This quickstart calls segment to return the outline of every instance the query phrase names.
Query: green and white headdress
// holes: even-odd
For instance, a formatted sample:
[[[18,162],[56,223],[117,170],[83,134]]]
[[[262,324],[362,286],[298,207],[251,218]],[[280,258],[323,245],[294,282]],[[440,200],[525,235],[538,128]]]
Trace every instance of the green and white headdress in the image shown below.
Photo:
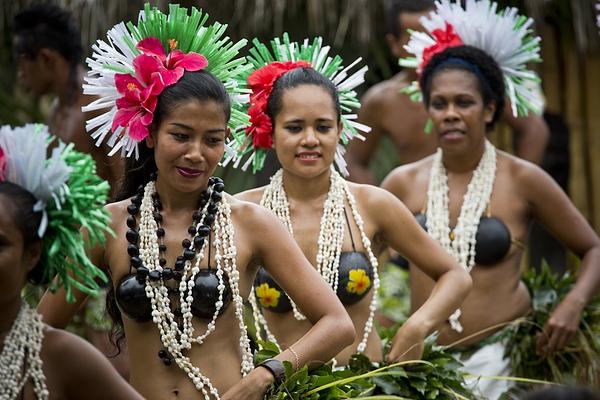
[[[107,32],[107,41],[99,40],[92,46],[94,53],[87,61],[90,71],[83,88],[85,93],[99,97],[95,101],[84,107],[82,111],[108,110],[101,115],[90,119],[86,122],[86,128],[99,145],[105,140],[112,149],[109,156],[120,150],[122,156],[138,155],[137,146],[148,134],[158,96],[167,87],[176,83],[186,71],[207,70],[223,82],[231,97],[232,103],[232,112],[229,125],[232,130],[247,125],[247,116],[242,110],[243,94],[238,85],[238,76],[251,68],[237,52],[248,42],[244,39],[234,43],[224,34],[227,26],[217,22],[206,26],[208,15],[193,7],[189,11],[176,5],[170,5],[168,15],[147,4],[140,13],[137,24],[121,22]]]
[[[38,236],[43,240],[43,252],[41,262],[45,280],[57,277],[51,289],[64,286],[68,301],[73,301],[73,287],[92,296],[101,288],[96,280],[107,281],[105,274],[93,264],[86,255],[86,242],[79,228],[86,228],[89,238],[89,245],[104,244],[105,232],[109,231],[110,216],[103,207],[107,200],[110,185],[96,175],[95,163],[91,156],[73,150],[73,144],[66,145],[60,141],[52,151],[50,157],[46,156],[53,139],[45,125],[29,124],[15,129],[5,125],[0,128],[0,181],[6,181],[19,185],[33,194],[37,200],[33,210],[44,213],[38,231]]]
[[[369,132],[370,128],[356,121],[357,116],[353,111],[361,106],[354,89],[364,81],[364,75],[368,69],[366,65],[350,75],[349,71],[361,61],[360,57],[345,68],[342,59],[339,55],[329,56],[330,46],[323,46],[323,38],[317,37],[311,42],[307,39],[301,44],[290,41],[287,33],[281,38],[275,38],[270,43],[270,47],[254,39],[248,60],[252,67],[251,70],[239,75],[239,86],[248,87],[247,92],[251,95],[249,100],[245,105],[251,121],[243,129],[234,131],[229,146],[236,152],[225,159],[224,166],[233,161],[236,168],[242,163],[242,169],[246,170],[252,163],[254,173],[262,169],[267,152],[272,146],[273,124],[266,112],[267,102],[276,80],[290,70],[302,67],[310,67],[329,79],[334,83],[338,91],[342,111],[341,118],[343,129],[334,160],[339,170],[347,176],[346,163],[343,157],[345,152],[344,145],[354,138],[364,139],[360,132]]]
[[[510,100],[513,116],[526,116],[530,110],[538,115],[543,112],[544,101],[539,88],[540,80],[536,73],[527,68],[527,63],[540,61],[540,38],[532,34],[531,27],[533,20],[524,16],[519,16],[517,8],[507,8],[498,12],[496,3],[489,0],[467,0],[464,8],[458,3],[447,0],[437,0],[436,9],[427,17],[421,17],[420,21],[427,32],[411,31],[411,38],[405,49],[414,56],[399,60],[400,65],[416,69],[420,73],[433,56],[449,47],[468,45],[481,49],[493,58],[498,64],[503,72],[506,89],[506,97]],[[407,91],[415,101],[422,99],[420,89],[416,81]]]

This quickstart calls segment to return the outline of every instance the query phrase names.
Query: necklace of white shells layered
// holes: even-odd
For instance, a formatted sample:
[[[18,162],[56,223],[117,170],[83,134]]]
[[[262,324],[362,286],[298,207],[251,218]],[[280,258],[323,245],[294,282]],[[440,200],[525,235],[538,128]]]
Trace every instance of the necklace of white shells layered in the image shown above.
[[[475,170],[467,188],[455,229],[450,229],[448,186],[447,173],[442,160],[443,152],[439,147],[433,159],[427,196],[426,225],[429,235],[438,241],[447,252],[451,254],[466,271],[470,272],[475,265],[475,256],[476,236],[480,219],[490,201],[496,173],[496,148],[486,139],[484,153]],[[459,321],[462,312],[458,309],[450,316],[449,321],[452,329],[461,333],[463,329]]]
[[[0,400],[13,400],[17,398],[28,381],[32,380],[34,393],[38,400],[47,400],[49,395],[42,367],[42,360],[40,355],[44,333],[44,325],[39,314],[25,303],[22,303],[20,310],[10,330],[4,340],[4,345],[0,357]]]
[[[191,306],[193,301],[192,291],[196,275],[200,272],[200,263],[204,257],[206,240],[194,259],[186,260],[179,286],[180,301],[183,323],[179,325],[170,305],[169,291],[162,278],[156,281],[146,280],[146,294],[151,302],[153,321],[158,327],[162,344],[178,365],[189,377],[197,389],[203,393],[205,400],[220,398],[217,390],[207,376],[203,375],[199,368],[193,365],[189,357],[184,354],[194,344],[201,345],[216,328],[216,321],[223,305],[223,294],[225,290],[223,271],[228,275],[230,287],[240,332],[239,344],[242,351],[241,372],[244,377],[254,368],[252,354],[244,320],[244,308],[239,289],[239,272],[236,265],[237,252],[234,239],[234,229],[231,216],[231,208],[224,196],[219,204],[214,224],[214,238],[216,273],[219,278],[218,295],[214,314],[204,333],[196,335],[192,320]],[[154,212],[152,195],[155,191],[154,180],[145,185],[144,194],[140,208],[140,224],[139,228],[140,242],[139,257],[151,273],[154,269],[162,273],[159,254],[159,240],[157,234],[158,225],[153,216]],[[200,227],[204,222],[209,202],[201,210],[202,216],[195,228]]]
[[[373,294],[369,308],[370,312],[364,328],[362,339],[357,348],[357,352],[361,353],[365,350],[367,341],[373,327],[373,320],[376,307],[376,294],[379,287],[378,262],[371,249],[371,243],[364,231],[364,224],[357,207],[355,198],[350,191],[346,181],[332,167],[330,177],[330,188],[324,204],[323,214],[320,223],[320,228],[318,240],[317,263],[317,270],[328,285],[336,292],[338,287],[339,269],[339,261],[344,237],[345,221],[344,212],[346,200],[349,204],[353,218],[359,230],[363,245],[367,252],[373,271]],[[290,216],[290,209],[283,183],[283,173],[280,169],[271,179],[263,194],[260,205],[273,211],[284,224],[293,236],[293,228]],[[265,318],[258,306],[255,294],[253,289],[250,298],[258,334],[263,329],[269,341],[277,344],[277,340],[270,331]],[[306,318],[299,310],[295,303],[290,299],[294,316],[298,321]]]

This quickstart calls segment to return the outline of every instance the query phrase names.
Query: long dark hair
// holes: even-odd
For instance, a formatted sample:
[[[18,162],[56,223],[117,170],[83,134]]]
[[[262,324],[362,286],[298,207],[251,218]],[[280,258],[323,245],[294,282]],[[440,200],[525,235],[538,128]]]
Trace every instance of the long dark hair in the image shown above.
[[[209,72],[205,71],[197,71],[195,72],[185,72],[182,78],[175,84],[166,88],[159,96],[151,128],[151,133],[156,134],[161,123],[168,114],[178,106],[185,102],[195,100],[200,102],[213,101],[221,105],[227,121],[229,120],[231,112],[231,105],[229,96],[222,82]],[[139,188],[149,182],[153,173],[157,171],[154,155],[154,150],[148,147],[143,141],[138,146],[138,158],[131,157],[125,160],[124,171],[114,201],[120,201],[125,200],[134,196]],[[117,349],[115,356],[121,352],[121,346],[124,336],[122,316],[116,302],[114,286],[110,285],[107,295],[106,302],[107,311],[113,322],[110,338],[111,343],[115,345]]]

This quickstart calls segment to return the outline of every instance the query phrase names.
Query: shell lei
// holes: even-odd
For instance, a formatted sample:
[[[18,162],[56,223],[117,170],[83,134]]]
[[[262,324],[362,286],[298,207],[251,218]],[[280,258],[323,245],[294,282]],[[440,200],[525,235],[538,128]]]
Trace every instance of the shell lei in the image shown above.
[[[49,395],[42,367],[42,361],[40,355],[44,333],[43,334],[44,325],[39,314],[25,303],[22,303],[21,308],[8,334],[4,340],[4,346],[0,358],[0,400],[13,400],[18,398],[27,382],[32,381],[35,395],[38,400],[47,400]]]
[[[344,208],[347,199],[353,218],[359,230],[363,245],[366,250],[373,269],[373,296],[369,307],[370,313],[365,325],[362,339],[357,348],[357,352],[361,353],[365,350],[367,341],[373,327],[373,320],[376,307],[376,294],[379,287],[378,262],[371,249],[370,239],[365,234],[363,221],[358,211],[355,199],[349,189],[346,181],[332,167],[331,172],[331,185],[325,202],[319,230],[317,261],[317,270],[329,286],[336,292],[338,285],[339,260],[342,249],[345,225]],[[262,207],[272,210],[284,224],[293,236],[293,229],[290,216],[289,205],[283,185],[283,173],[280,169],[271,179],[270,183],[265,190],[260,203]],[[256,302],[254,288],[250,298],[257,329],[257,335],[261,332],[261,325],[265,332],[268,340],[277,344],[276,338],[272,334],[265,319]],[[298,309],[294,302],[290,300],[292,305],[294,317],[298,320],[304,320],[305,318]]]
[[[426,214],[427,218],[426,224],[429,235],[438,241],[446,251],[450,253],[467,272],[471,271],[475,264],[475,255],[476,235],[480,219],[490,201],[496,173],[496,148],[486,139],[484,153],[468,185],[467,191],[462,204],[456,227],[451,232],[449,217],[449,207],[447,174],[442,159],[443,152],[439,147],[433,161],[427,195],[428,197]],[[449,320],[452,329],[461,333],[463,329],[459,321],[462,312],[458,309],[450,316]],[[453,232],[454,240],[450,239]]]
[[[243,318],[243,300],[239,291],[239,273],[236,266],[237,253],[234,238],[234,230],[231,218],[231,208],[224,198],[219,206],[214,227],[214,237],[216,271],[219,282],[219,295],[215,312],[204,333],[196,337],[192,321],[191,305],[193,300],[192,291],[196,274],[200,272],[200,264],[203,259],[207,241],[205,241],[201,250],[193,260],[186,260],[183,272],[183,277],[179,285],[181,309],[183,317],[182,328],[178,325],[170,305],[170,300],[167,287],[162,278],[154,283],[146,277],[146,295],[151,300],[153,322],[158,326],[162,343],[180,368],[187,374],[197,389],[203,393],[205,400],[209,400],[211,395],[219,400],[218,391],[212,384],[209,378],[202,374],[199,368],[193,365],[189,357],[183,353],[195,343],[199,345],[216,329],[216,320],[223,305],[222,299],[225,288],[223,277],[224,272],[228,274],[236,315],[240,330],[240,346],[242,350],[241,371],[243,377],[254,368],[252,355],[246,327]],[[156,233],[158,226],[153,217],[152,195],[155,191],[155,185],[152,180],[146,185],[140,209],[141,214],[139,230],[140,238],[140,258],[149,271],[157,270],[162,271],[159,261],[159,242]],[[203,210],[203,216],[196,226],[196,228],[203,224],[208,203]]]

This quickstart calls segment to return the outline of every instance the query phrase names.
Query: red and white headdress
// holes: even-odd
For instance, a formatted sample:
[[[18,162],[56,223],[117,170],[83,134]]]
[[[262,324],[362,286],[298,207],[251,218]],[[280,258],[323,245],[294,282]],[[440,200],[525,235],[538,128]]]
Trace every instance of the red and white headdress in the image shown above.
[[[414,56],[400,60],[400,65],[416,69],[420,73],[434,55],[450,47],[468,45],[481,49],[494,58],[503,72],[506,89],[506,97],[510,100],[512,113],[516,116],[525,116],[530,111],[540,115],[543,110],[544,101],[538,89],[540,80],[536,73],[527,68],[527,63],[540,61],[540,38],[532,35],[531,26],[534,20],[519,15],[516,7],[497,11],[497,4],[489,0],[467,0],[464,8],[458,3],[447,0],[437,0],[436,10],[431,12],[429,17],[422,17],[420,21],[426,32],[411,31],[411,38],[405,49]],[[408,91],[416,101],[420,97],[420,91],[416,81]]]
[[[273,131],[272,122],[266,112],[268,100],[277,79],[290,70],[302,67],[310,67],[332,81],[338,92],[342,113],[340,117],[343,129],[334,160],[340,172],[347,175],[346,163],[344,157],[345,150],[344,145],[354,138],[364,139],[360,132],[368,133],[370,128],[356,121],[357,115],[352,111],[360,106],[355,88],[364,82],[364,76],[368,68],[364,66],[351,74],[348,72],[360,62],[361,57],[345,67],[340,56],[329,56],[330,46],[323,46],[322,37],[317,37],[310,43],[307,38],[302,44],[291,42],[286,32],[282,39],[276,38],[271,41],[271,49],[256,39],[247,58],[251,67],[247,73],[239,75],[239,87],[248,86],[250,94],[249,100],[245,105],[250,119],[244,130],[233,131],[233,138],[229,145],[235,152],[227,157],[224,164],[234,160],[234,166],[239,166],[243,158],[248,156],[242,167],[242,171],[252,164],[254,172],[262,169],[267,152],[272,146],[272,137]]]

